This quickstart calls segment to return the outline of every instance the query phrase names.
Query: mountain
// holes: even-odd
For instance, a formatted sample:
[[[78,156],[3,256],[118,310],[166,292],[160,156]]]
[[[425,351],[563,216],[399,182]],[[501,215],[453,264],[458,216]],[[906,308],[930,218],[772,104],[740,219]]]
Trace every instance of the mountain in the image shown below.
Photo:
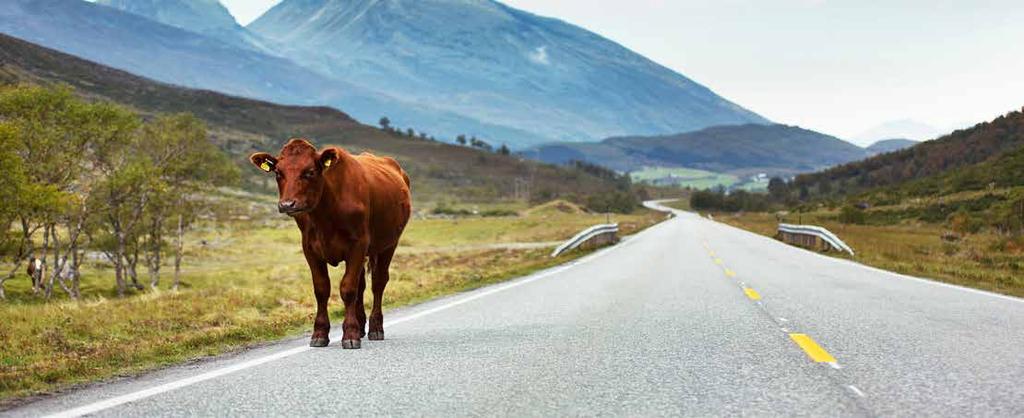
[[[867,152],[863,149],[834,137],[793,126],[748,124],[713,127],[697,131],[667,136],[610,138],[598,143],[565,143],[549,144],[523,151],[523,155],[546,162],[561,163],[572,160],[581,160],[607,166],[620,171],[632,171],[647,166],[684,167],[717,172],[731,172],[741,174],[764,172],[774,175],[787,175],[815,170],[867,157]]]
[[[381,115],[387,115],[404,127],[415,126],[419,131],[424,126],[436,126],[440,131],[428,131],[433,134],[457,132],[492,132],[499,136],[537,142],[544,139],[524,131],[504,126],[489,125],[464,116],[429,108],[428,104],[419,104],[397,99],[308,69],[288,59],[264,53],[253,47],[239,47],[223,40],[159,22],[139,15],[80,0],[6,0],[0,11],[0,32],[109,66],[163,82],[285,104],[306,105],[327,105],[343,109],[358,120],[376,122]],[[172,5],[166,0],[155,4]]]
[[[874,155],[882,154],[892,152],[911,147],[919,143],[918,141],[897,138],[895,139],[890,139],[880,140],[865,148],[869,154]]]
[[[590,196],[603,196],[618,193],[622,185],[618,180],[581,168],[559,167],[432,141],[416,139],[389,133],[361,124],[334,108],[288,106],[226,95],[212,91],[190,89],[154,81],[4,35],[0,35],[0,85],[24,83],[50,85],[59,83],[69,85],[86,98],[109,100],[128,106],[146,115],[174,112],[190,112],[207,122],[213,142],[235,156],[236,163],[247,164],[246,156],[256,150],[277,150],[289,137],[306,136],[322,145],[338,144],[353,152],[368,150],[396,157],[413,179],[414,202],[419,206],[442,199],[491,202],[511,198],[519,188],[530,189],[534,200],[562,198],[583,202]],[[248,188],[269,191],[272,187],[267,178],[251,170],[243,170],[251,175],[247,180]]]
[[[243,96],[276,101],[287,104],[316,104],[365,99],[357,88],[304,69],[288,60],[233,46],[220,40],[159,23],[136,15],[80,0],[7,0],[0,10],[0,32],[126,71],[173,84],[221,91]]]
[[[842,165],[817,173],[798,176],[795,180],[797,184],[808,188],[811,194],[843,193],[850,196],[870,189],[895,187],[930,178],[934,180],[944,176],[952,181],[945,186],[953,191],[983,189],[997,178],[1014,177],[1024,180],[1024,174],[1019,163],[1015,166],[991,167],[994,163],[1010,153],[1019,152],[1024,146],[1024,109],[1020,111],[1011,112],[992,121],[978,124],[971,128],[957,131],[937,139],[921,143],[909,148]],[[919,191],[926,194],[938,192],[939,182],[933,182],[931,187],[921,187]],[[978,167],[989,163],[989,169],[979,171],[973,167]],[[970,170],[970,175],[958,175],[966,170]]]
[[[858,143],[869,144],[885,139],[894,138],[904,138],[917,141],[924,141],[936,138],[945,133],[941,130],[937,128],[921,122],[909,119],[902,119],[885,122],[870,128],[859,134],[854,136],[854,140]]]
[[[103,5],[148,18],[161,23],[216,38],[234,45],[246,48],[256,48],[261,51],[268,52],[272,50],[264,41],[239,25],[227,9],[217,0],[96,0],[95,3]]]
[[[551,141],[585,141],[620,135],[652,135],[695,130],[715,125],[769,123],[766,119],[720,97],[707,88],[605,38],[559,20],[541,17],[489,0],[284,0],[247,27],[253,32],[281,46],[281,54],[318,71],[394,96],[499,126],[515,127]],[[528,142],[491,132],[466,132],[521,146]]]

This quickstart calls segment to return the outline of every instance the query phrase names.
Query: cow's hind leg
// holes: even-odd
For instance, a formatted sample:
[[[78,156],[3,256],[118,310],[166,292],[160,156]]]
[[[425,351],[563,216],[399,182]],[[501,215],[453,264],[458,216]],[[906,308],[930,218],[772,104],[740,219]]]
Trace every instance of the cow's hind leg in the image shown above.
[[[343,324],[343,330],[342,349],[358,349],[361,345],[362,331],[360,327],[360,321],[356,309],[361,305],[356,301],[363,297],[359,293],[361,282],[365,268],[366,249],[365,242],[352,250],[345,262],[345,272],[340,284],[340,293],[345,306],[345,318]]]
[[[382,306],[383,293],[389,280],[389,267],[393,257],[396,248],[392,248],[382,253],[378,256],[373,264],[372,281],[373,305],[369,323],[369,332],[368,336],[369,340],[383,340],[384,336]]]

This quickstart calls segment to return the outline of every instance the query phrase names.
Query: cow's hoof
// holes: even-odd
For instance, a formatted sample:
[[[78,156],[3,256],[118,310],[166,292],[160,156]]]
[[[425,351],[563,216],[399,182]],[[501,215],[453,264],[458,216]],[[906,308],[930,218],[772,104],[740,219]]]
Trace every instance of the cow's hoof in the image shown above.
[[[326,337],[313,337],[310,341],[309,347],[325,347],[329,345],[329,339]]]
[[[384,340],[384,332],[382,331],[370,331],[368,335],[368,339],[374,341],[379,341]]]
[[[357,339],[351,339],[349,340],[343,340],[342,343],[342,348],[345,349],[360,349],[361,347],[361,340]]]

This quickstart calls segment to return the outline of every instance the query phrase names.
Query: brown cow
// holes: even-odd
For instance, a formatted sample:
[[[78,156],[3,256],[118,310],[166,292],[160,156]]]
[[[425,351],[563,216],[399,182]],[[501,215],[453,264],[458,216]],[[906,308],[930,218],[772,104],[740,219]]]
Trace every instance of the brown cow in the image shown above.
[[[372,275],[373,308],[369,320],[369,340],[383,340],[382,294],[389,279],[389,266],[411,212],[409,178],[394,159],[377,157],[367,153],[354,156],[337,147],[329,147],[319,151],[306,139],[291,139],[276,158],[266,153],[255,153],[250,158],[251,162],[264,171],[276,173],[280,197],[278,210],[294,218],[302,234],[302,248],[311,272],[317,308],[310,347],[328,346],[330,325],[327,310],[330,287],[327,265],[336,266],[344,260],[345,272],[339,286],[345,309],[342,348],[360,349],[361,337],[366,334],[366,315],[363,304],[367,257]]]

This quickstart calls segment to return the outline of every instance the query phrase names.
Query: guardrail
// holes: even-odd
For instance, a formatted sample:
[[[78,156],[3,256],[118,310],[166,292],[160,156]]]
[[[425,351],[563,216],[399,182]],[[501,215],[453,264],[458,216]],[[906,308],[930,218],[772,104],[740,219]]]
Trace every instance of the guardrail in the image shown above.
[[[579,233],[559,246],[551,253],[551,257],[556,257],[567,251],[575,249],[588,242],[595,241],[593,242],[604,241],[599,243],[613,243],[618,241],[618,236],[619,228],[618,224],[601,224],[589,228]]]
[[[786,242],[812,248],[817,247],[819,242],[824,245],[824,250],[836,249],[847,252],[851,255],[855,255],[854,250],[833,233],[822,227],[809,225],[801,225],[779,224],[778,229],[777,238]]]

